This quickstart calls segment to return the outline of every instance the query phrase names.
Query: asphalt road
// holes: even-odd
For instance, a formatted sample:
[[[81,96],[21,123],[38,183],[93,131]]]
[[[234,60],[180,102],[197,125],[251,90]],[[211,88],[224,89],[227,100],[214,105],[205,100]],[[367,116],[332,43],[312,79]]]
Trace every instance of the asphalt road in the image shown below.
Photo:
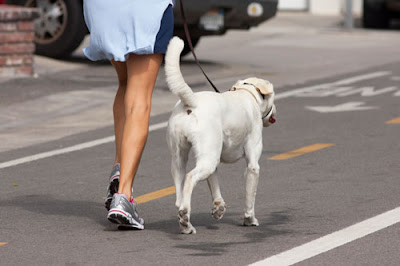
[[[107,63],[90,63],[82,59],[78,51],[70,61],[62,62],[37,57],[38,78],[9,80],[0,83],[0,255],[0,265],[104,265],[114,263],[118,265],[246,265],[257,262],[268,265],[399,265],[400,207],[400,105],[400,54],[398,50],[399,33],[357,30],[348,33],[339,29],[337,18],[309,17],[296,14],[287,14],[250,32],[234,32],[220,38],[206,38],[197,49],[206,69],[222,90],[226,90],[237,79],[252,75],[269,79],[276,87],[277,123],[263,131],[264,148],[260,161],[261,171],[256,203],[256,213],[260,227],[243,227],[240,220],[244,206],[244,161],[218,167],[222,193],[229,208],[221,221],[214,221],[210,214],[212,203],[206,182],[201,183],[195,188],[192,200],[192,222],[197,230],[197,235],[179,235],[175,197],[171,191],[170,160],[165,139],[165,122],[177,98],[167,91],[161,71],[154,97],[151,132],[134,187],[134,193],[142,202],[137,208],[146,221],[145,231],[119,231],[106,218],[103,199],[114,154],[110,108],[115,82],[113,70]],[[197,91],[210,89],[189,57],[183,60],[182,69],[187,81]]]

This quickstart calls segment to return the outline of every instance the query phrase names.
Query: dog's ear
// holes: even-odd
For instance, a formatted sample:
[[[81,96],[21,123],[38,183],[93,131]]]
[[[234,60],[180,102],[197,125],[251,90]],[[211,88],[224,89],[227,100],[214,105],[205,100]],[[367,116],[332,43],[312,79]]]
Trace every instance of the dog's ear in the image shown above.
[[[243,84],[243,80],[239,80],[231,87],[230,91],[234,91],[239,87],[240,87],[241,84]]]
[[[264,95],[268,95],[274,93],[273,84],[266,80],[260,79],[256,79],[254,84],[263,96]]]

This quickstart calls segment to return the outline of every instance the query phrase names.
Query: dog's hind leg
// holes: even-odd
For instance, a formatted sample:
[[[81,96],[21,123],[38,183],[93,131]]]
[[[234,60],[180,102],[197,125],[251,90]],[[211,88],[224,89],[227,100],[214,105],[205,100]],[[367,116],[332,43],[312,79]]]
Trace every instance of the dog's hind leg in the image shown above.
[[[184,180],[186,172],[186,167],[188,159],[188,156],[190,148],[190,144],[186,142],[178,144],[174,143],[175,144],[173,149],[171,149],[172,158],[171,165],[171,173],[175,184],[176,192],[176,200],[175,205],[178,210],[181,205],[183,190]]]
[[[214,172],[207,180],[211,193],[213,202],[212,213],[211,213],[214,218],[218,220],[222,219],[223,216],[226,210],[226,205],[220,191],[220,188],[217,175]]]
[[[246,184],[246,197],[245,201],[244,226],[258,226],[259,223],[255,216],[254,206],[255,206],[256,191],[257,189],[259,177],[259,171],[260,167],[258,161],[261,155],[262,149],[262,142],[260,141],[257,143],[253,143],[250,141],[245,146],[245,150],[247,165],[245,172]]]
[[[183,193],[182,203],[179,209],[178,215],[181,232],[185,234],[195,234],[196,230],[195,229],[190,222],[191,203],[191,199],[192,193],[194,188],[198,182],[207,178],[213,173],[215,172],[219,160],[215,160],[215,157],[211,154],[207,154],[210,158],[198,160],[195,168],[186,175]],[[209,159],[213,157],[214,159]]]

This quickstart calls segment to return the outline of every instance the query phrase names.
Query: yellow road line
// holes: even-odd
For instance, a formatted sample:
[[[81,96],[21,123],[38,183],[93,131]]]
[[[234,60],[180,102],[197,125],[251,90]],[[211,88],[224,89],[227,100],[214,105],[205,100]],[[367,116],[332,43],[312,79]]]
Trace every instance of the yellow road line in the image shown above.
[[[387,121],[386,120],[386,124],[400,124],[400,117],[394,119]]]
[[[146,194],[136,197],[135,199],[138,204],[143,203],[157,199],[170,195],[175,194],[175,186],[170,186],[172,187],[169,187],[156,191]]]
[[[284,160],[299,156],[316,151],[335,145],[334,143],[321,143],[319,144],[315,144],[303,147],[286,153],[279,154],[275,156],[269,158],[269,160]]]
[[[4,242],[0,242],[0,246],[2,246],[7,244],[9,243]]]

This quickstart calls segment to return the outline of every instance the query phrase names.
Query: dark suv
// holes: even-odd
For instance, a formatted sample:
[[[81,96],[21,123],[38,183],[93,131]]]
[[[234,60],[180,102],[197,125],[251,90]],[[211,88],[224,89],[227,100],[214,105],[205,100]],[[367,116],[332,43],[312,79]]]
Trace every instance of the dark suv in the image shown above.
[[[47,56],[58,58],[69,56],[80,44],[88,33],[83,17],[82,6],[83,0],[0,0],[0,3],[33,7],[37,7],[40,12],[40,16],[35,22],[35,33],[36,53]],[[184,0],[185,13],[191,34],[193,46],[197,44],[201,36],[210,35],[221,35],[230,29],[248,29],[276,15],[278,0]],[[175,34],[184,39],[183,23],[180,15],[179,0],[177,0],[174,11],[175,15]],[[184,54],[189,52],[188,48],[185,48]]]
[[[364,0],[363,7],[363,23],[364,27],[369,28],[389,28],[391,20],[395,18],[400,18],[400,0]]]

